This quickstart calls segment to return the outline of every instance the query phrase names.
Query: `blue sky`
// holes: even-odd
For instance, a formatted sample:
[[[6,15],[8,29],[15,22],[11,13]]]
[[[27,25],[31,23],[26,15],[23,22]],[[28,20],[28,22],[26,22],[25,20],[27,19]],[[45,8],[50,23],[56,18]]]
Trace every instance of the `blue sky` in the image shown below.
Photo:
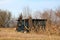
[[[16,18],[17,16],[18,18],[19,13],[22,12],[23,8],[29,6],[29,7],[33,12],[37,10],[41,11],[39,10],[51,9],[55,9],[60,6],[60,0],[0,0],[0,9],[7,10],[11,11],[11,12],[14,18],[14,14]]]

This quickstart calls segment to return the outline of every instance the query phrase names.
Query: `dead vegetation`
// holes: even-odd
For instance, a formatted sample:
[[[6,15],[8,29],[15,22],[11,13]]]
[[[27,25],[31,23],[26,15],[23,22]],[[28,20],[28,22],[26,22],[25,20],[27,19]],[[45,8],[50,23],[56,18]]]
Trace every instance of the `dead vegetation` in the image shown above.
[[[39,18],[41,18],[41,19],[47,19],[47,21],[46,21],[46,27],[45,27],[47,29],[43,30],[41,29],[41,26],[38,26],[35,24],[34,26],[32,22],[32,19],[33,19],[32,15],[29,14],[30,12],[28,11],[28,8],[26,12],[28,12],[28,19],[29,19],[29,30],[30,30],[30,33],[37,33],[37,34],[46,34],[46,35],[60,35],[60,31],[59,30],[60,30],[60,10],[58,9],[57,10],[52,10],[51,8],[50,10],[45,10],[45,11],[43,11],[42,13],[38,11],[38,12],[36,12],[35,19],[38,19],[38,16],[39,16]],[[27,14],[26,13],[24,17],[27,19],[26,16]],[[37,15],[39,15],[37,16]],[[25,12],[24,13],[25,13]]]
[[[16,28],[0,28],[1,32],[0,30],[0,40],[60,40],[60,36],[52,35],[46,35],[42,34],[30,33],[24,33],[18,32],[17,33]]]
[[[29,27],[30,33],[26,33],[26,34],[22,33],[16,31],[16,28],[0,28],[0,40],[60,40],[60,10],[54,11],[54,10],[47,10],[42,13],[41,14],[39,13],[40,14],[39,16],[41,17],[41,19],[47,19],[47,22],[46,22],[46,29],[45,30],[42,30],[41,28],[36,25],[33,25],[33,23],[32,23],[32,16],[30,16],[30,14],[29,14],[29,25],[30,27]],[[1,20],[2,16],[0,16],[0,20],[1,22],[0,23],[4,24],[5,18],[3,18],[4,19],[4,21],[3,20]],[[35,19],[37,19],[37,17],[35,16]],[[5,14],[2,14],[4,16]],[[3,27],[3,26],[0,26]],[[37,14],[37,13],[36,13]],[[1,15],[1,14],[0,15]],[[1,24],[0,25],[1,25]],[[35,28],[34,28],[35,27]],[[36,31],[37,30],[37,31]]]

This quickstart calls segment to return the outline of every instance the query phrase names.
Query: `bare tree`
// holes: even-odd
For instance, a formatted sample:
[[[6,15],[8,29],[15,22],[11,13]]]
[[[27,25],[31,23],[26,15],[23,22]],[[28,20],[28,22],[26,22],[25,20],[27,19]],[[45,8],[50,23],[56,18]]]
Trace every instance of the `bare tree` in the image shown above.
[[[60,25],[60,10],[59,7],[56,11],[56,15],[57,19],[56,18],[57,22],[57,25]]]
[[[11,14],[12,13],[2,10],[0,10],[0,26],[4,26],[9,23],[7,22],[10,20]]]
[[[31,15],[31,11],[29,7],[25,7],[22,12],[23,18],[24,19],[29,18],[29,15]]]
[[[0,11],[0,26],[3,26],[4,22],[5,22],[6,16],[7,15],[5,11]]]

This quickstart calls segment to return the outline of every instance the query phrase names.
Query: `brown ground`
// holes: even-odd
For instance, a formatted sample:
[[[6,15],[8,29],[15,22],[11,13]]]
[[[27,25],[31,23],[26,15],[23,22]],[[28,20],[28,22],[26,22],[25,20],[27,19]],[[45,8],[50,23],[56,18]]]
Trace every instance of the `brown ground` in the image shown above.
[[[38,34],[26,33],[17,32],[15,29],[16,28],[0,28],[0,40],[60,40],[60,36],[55,36],[57,35],[53,36],[55,35],[48,35]]]

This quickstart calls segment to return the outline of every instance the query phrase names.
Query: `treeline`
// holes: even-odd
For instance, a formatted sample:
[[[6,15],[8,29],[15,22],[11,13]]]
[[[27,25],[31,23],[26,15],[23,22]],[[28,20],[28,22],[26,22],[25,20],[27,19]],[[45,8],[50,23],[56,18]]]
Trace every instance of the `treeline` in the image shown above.
[[[25,8],[25,9],[23,9],[24,11],[22,13],[23,14],[23,18],[29,18],[31,16],[33,19],[47,19],[47,21],[49,25],[57,25],[57,26],[60,26],[60,9],[59,8],[55,10],[50,9],[50,10],[44,10],[43,12],[38,11],[34,12],[33,14],[31,12],[29,8]],[[11,17],[12,15],[11,12],[5,10],[0,10],[0,26],[6,26],[7,25],[8,26],[9,25],[9,21],[12,19],[14,21],[13,19],[16,19]],[[20,16],[19,14],[18,16]],[[32,15],[31,14],[32,14]],[[34,14],[34,15],[33,14]],[[33,15],[33,16],[32,16]],[[18,19],[17,20],[18,20]]]

